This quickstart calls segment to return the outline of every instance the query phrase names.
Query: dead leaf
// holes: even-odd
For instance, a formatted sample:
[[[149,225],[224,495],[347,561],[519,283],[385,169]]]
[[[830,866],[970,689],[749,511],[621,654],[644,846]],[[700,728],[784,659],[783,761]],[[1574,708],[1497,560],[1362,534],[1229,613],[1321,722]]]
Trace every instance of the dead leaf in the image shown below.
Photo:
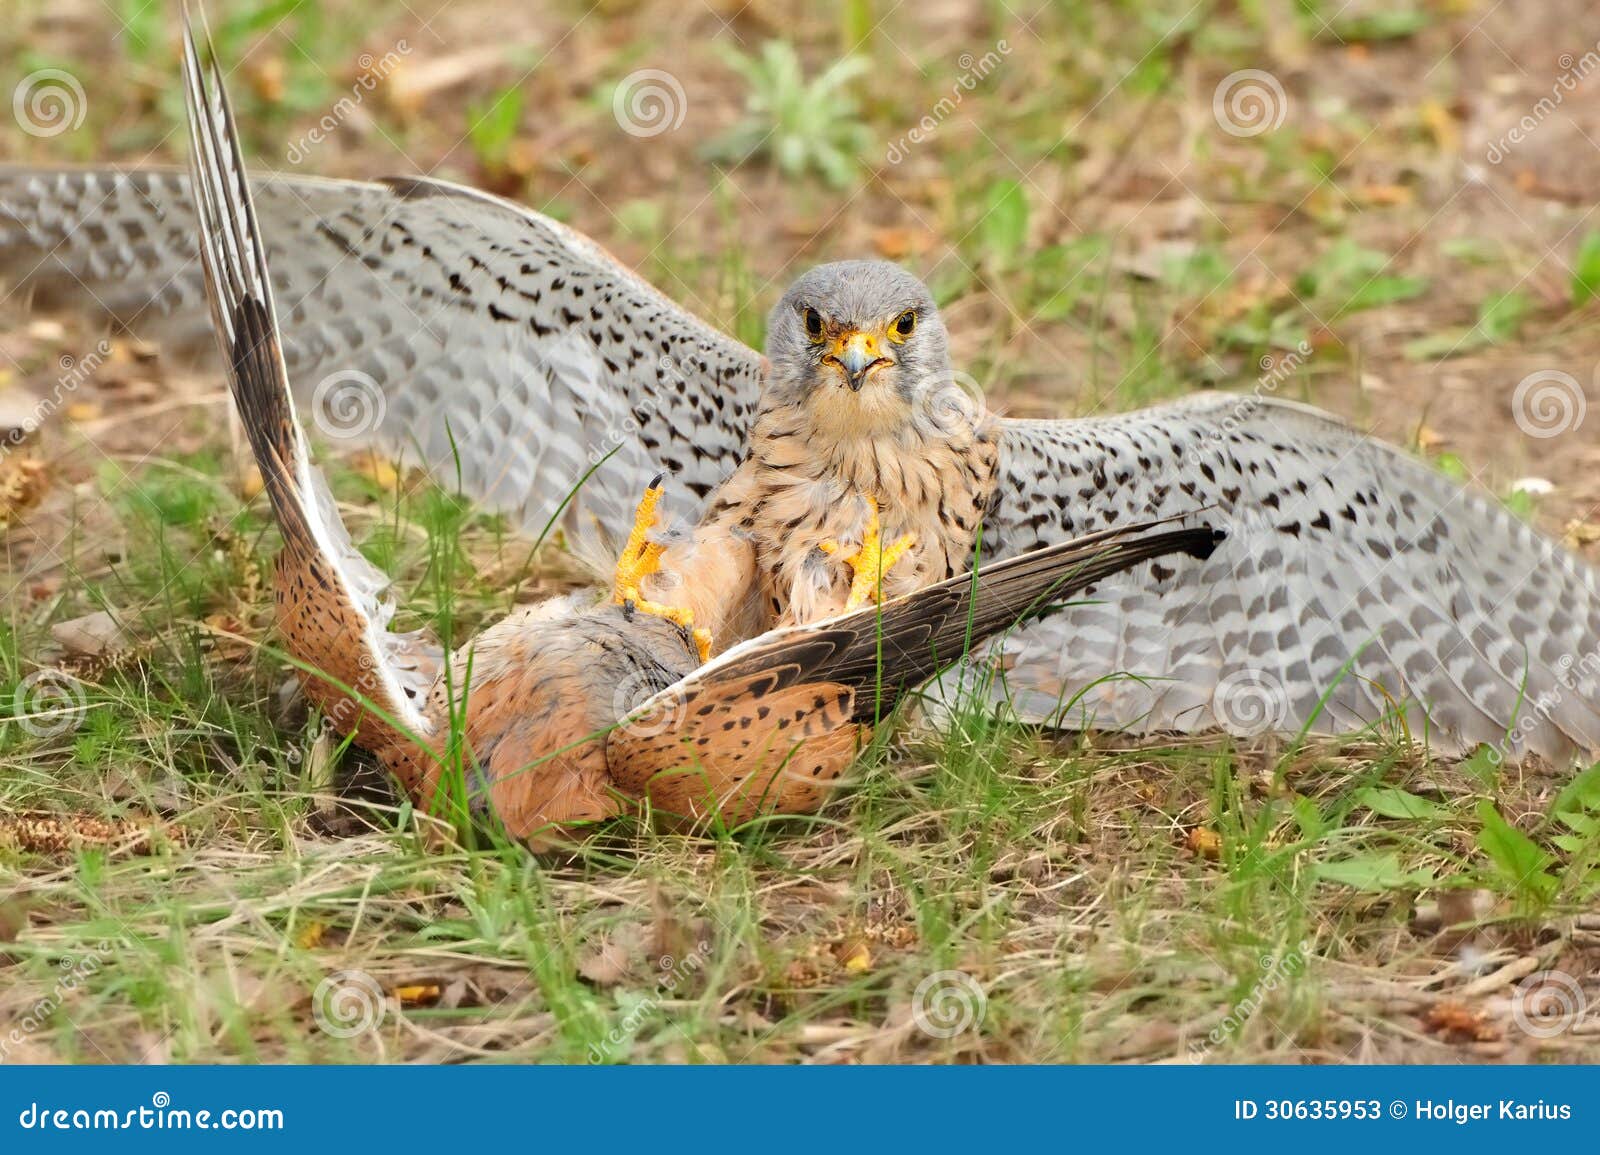
[[[66,419],[76,424],[80,424],[99,419],[102,415],[102,408],[96,403],[88,401],[71,402],[63,409]]]
[[[873,960],[867,941],[859,936],[851,936],[836,944],[833,949],[834,957],[841,967],[848,972],[858,974],[872,970]]]
[[[1498,1040],[1501,1036],[1495,1025],[1488,1021],[1484,1013],[1454,1000],[1444,1000],[1427,1009],[1423,1017],[1423,1024],[1429,1031],[1438,1035],[1446,1042],[1490,1042]]]
[[[48,487],[46,466],[36,458],[13,456],[0,459],[0,529],[7,528],[41,500]]]
[[[1564,527],[1561,540],[1568,549],[1576,551],[1600,540],[1600,525],[1573,518]]]
[[[1430,427],[1423,425],[1418,427],[1416,434],[1416,442],[1419,449],[1425,452],[1430,452],[1448,443],[1448,438]]]
[[[211,637],[214,653],[227,660],[237,660],[250,654],[254,647],[246,640],[251,632],[248,626],[232,613],[221,611],[207,615],[201,623]]]
[[[442,984],[432,981],[424,981],[399,985],[393,989],[393,994],[402,1007],[432,1006],[439,1001],[442,993]]]
[[[1185,844],[1190,851],[1199,857],[1214,861],[1220,859],[1224,842],[1220,834],[1208,828],[1196,827],[1190,831]]]
[[[0,943],[8,943],[15,942],[23,929],[28,926],[28,907],[22,898],[9,897],[0,901]]]
[[[1419,108],[1419,119],[1432,137],[1437,148],[1448,153],[1458,152],[1460,147],[1460,131],[1454,116],[1446,106],[1436,101],[1428,100],[1422,102]]]
[[[293,938],[294,945],[301,949],[307,950],[314,949],[321,944],[327,929],[326,924],[316,920],[311,920],[300,926]]]
[[[266,104],[282,104],[285,94],[286,67],[281,57],[271,56],[250,61],[245,68],[250,86],[258,98]]]
[[[32,395],[21,390],[8,388],[0,391],[0,446],[10,448],[21,444],[36,434],[46,414],[45,407]]]
[[[589,949],[579,958],[576,968],[578,975],[586,981],[597,987],[611,987],[622,983],[629,973],[630,965],[629,953],[624,946],[613,938],[609,938],[598,946]]]
[[[933,234],[925,230],[902,227],[886,227],[874,230],[871,239],[874,248],[880,256],[893,261],[903,260],[909,255],[919,255],[928,251],[936,240]]]
[[[1354,198],[1358,203],[1368,207],[1397,207],[1411,204],[1414,199],[1414,190],[1408,186],[1391,184],[1368,184],[1356,189]]]
[[[119,625],[108,611],[97,612],[50,626],[52,638],[70,653],[82,657],[98,657],[108,652],[126,648],[127,641]]]
[[[363,451],[351,457],[350,462],[353,469],[359,474],[367,478],[383,489],[392,490],[398,487],[400,477],[397,469],[389,459],[380,454],[369,451]]]

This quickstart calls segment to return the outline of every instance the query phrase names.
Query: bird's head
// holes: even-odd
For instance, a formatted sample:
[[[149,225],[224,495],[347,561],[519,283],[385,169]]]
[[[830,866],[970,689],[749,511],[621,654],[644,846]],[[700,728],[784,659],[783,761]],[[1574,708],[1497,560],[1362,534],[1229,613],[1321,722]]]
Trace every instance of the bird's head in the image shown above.
[[[815,414],[832,416],[847,425],[870,429],[909,418],[926,383],[949,375],[948,339],[928,289],[914,276],[894,264],[880,261],[844,261],[817,266],[800,277],[775,307],[768,322],[767,354],[772,366],[770,385],[784,402],[803,404]]]

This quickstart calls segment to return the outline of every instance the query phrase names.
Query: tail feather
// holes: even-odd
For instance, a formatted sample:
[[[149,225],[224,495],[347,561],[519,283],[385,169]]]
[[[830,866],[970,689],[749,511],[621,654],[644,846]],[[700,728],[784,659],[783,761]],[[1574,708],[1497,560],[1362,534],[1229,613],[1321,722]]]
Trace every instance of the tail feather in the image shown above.
[[[215,62],[203,68],[186,12],[183,63],[194,199],[199,219],[199,246],[210,310],[232,393],[285,543],[277,564],[277,617],[287,650],[321,676],[308,679],[308,690],[343,733],[358,733],[363,745],[381,750],[429,734],[432,728],[421,707],[440,667],[442,654],[419,635],[387,632],[395,608],[383,595],[389,583],[354,547],[320,471],[315,468],[292,399],[266,262],[229,104]]]

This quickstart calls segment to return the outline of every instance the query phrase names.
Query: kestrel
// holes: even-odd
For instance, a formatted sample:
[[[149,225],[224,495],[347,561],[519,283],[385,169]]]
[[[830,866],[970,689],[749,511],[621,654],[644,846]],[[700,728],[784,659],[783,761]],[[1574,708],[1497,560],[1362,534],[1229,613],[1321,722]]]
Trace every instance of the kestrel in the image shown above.
[[[972,500],[933,530],[908,474],[897,485],[864,485],[829,513],[849,512],[849,525],[815,525],[816,501],[803,497],[796,512],[806,538],[767,572],[762,594],[787,611],[798,588],[836,599],[875,498],[891,544],[913,531],[904,574],[910,584],[936,578],[978,508],[982,558],[1007,558],[1096,530],[1204,510],[1227,538],[1208,559],[1162,558],[1098,584],[1094,598],[1004,639],[992,692],[1028,719],[1141,731],[1356,731],[1403,712],[1410,732],[1448,753],[1488,742],[1510,759],[1532,752],[1556,760],[1600,750],[1600,583],[1590,565],[1532,531],[1488,496],[1311,408],[1268,396],[1205,395],[1139,412],[1078,420],[978,419],[973,437],[995,441],[992,498],[981,498],[984,452],[964,456],[974,477],[940,476],[941,492]],[[781,477],[842,448],[827,429],[751,431],[797,389],[789,367],[860,384],[863,409],[885,365],[938,331],[936,317],[907,275],[889,282],[879,266],[831,266],[822,285],[803,277],[770,328],[771,362],[662,295],[575,231],[512,202],[424,176],[360,182],[269,175],[252,182],[284,321],[283,357],[318,423],[344,440],[423,460],[442,480],[536,531],[555,515],[571,548],[605,574],[633,524],[637,495],[663,470],[666,506],[696,526],[750,507],[739,500],[748,446],[788,451],[765,466]],[[61,170],[0,168],[0,270],[28,287],[99,307],[169,343],[203,334],[195,213],[186,178],[170,170]],[[739,572],[747,542],[732,532],[685,543],[692,573]],[[922,470],[915,445],[904,455],[830,459],[851,475]],[[753,615],[726,633],[742,637],[774,604],[697,609],[693,617]],[[811,548],[824,533],[841,536],[833,555]],[[905,310],[913,314],[908,342],[892,342]],[[864,292],[881,279],[907,302]],[[929,341],[927,365],[948,361]]]
[[[353,546],[299,426],[279,330],[270,273],[219,72],[204,66],[186,25],[183,70],[204,285],[229,384],[283,538],[274,584],[280,635],[313,698],[336,729],[375,753],[419,804],[436,812],[490,816],[511,834],[539,845],[648,802],[653,810],[692,820],[742,821],[758,813],[814,811],[898,697],[970,647],[1107,578],[1155,557],[1210,555],[1216,539],[1209,528],[1136,526],[1042,549],[830,620],[766,633],[703,666],[692,633],[679,622],[574,595],[515,612],[448,656],[423,634],[392,634],[384,578]]]
[[[972,566],[977,530],[996,493],[999,424],[960,392],[951,368],[945,331],[928,289],[904,270],[885,262],[853,261],[821,266],[801,276],[771,311],[767,344],[768,370],[760,393],[744,461],[709,498],[702,532],[725,530],[751,543],[765,609],[779,621],[813,621],[875,596],[878,577],[888,597],[964,572]],[[670,549],[663,564],[671,571],[677,559]],[[865,547],[848,554],[841,541]],[[880,535],[893,543],[880,550]]]

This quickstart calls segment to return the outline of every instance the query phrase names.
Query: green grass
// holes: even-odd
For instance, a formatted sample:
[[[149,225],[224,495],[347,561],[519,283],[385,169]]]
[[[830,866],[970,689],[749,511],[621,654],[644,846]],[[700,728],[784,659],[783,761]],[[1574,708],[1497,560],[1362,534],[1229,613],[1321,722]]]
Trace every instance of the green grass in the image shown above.
[[[1600,825],[1593,781],[1435,759],[1395,726],[1341,743],[1150,742],[1040,734],[968,709],[942,727],[893,719],[824,812],[687,837],[626,819],[545,858],[400,804],[308,716],[270,634],[272,525],[262,498],[241,499],[221,404],[194,399],[167,433],[144,417],[91,433],[53,425],[38,449],[56,471],[43,505],[5,532],[0,625],[0,811],[160,820],[150,853],[0,851],[0,1038],[5,1060],[594,1061],[1305,1061],[1596,1058],[1592,1034],[1529,1041],[1508,1022],[1508,987],[1472,1002],[1500,1038],[1464,1044],[1429,1029],[1427,1012],[1473,977],[1527,955],[1544,968],[1591,974],[1594,946],[1571,916],[1595,905]],[[503,176],[524,200],[596,236],[676,298],[753,345],[789,275],[814,261],[887,252],[929,277],[946,314],[958,360],[997,405],[1039,413],[1121,410],[1211,385],[1249,390],[1291,351],[1313,349],[1274,390],[1379,421],[1392,440],[1410,439],[1439,389],[1433,361],[1483,387],[1440,465],[1495,464],[1494,485],[1534,470],[1508,421],[1493,424],[1524,356],[1593,360],[1594,234],[1507,230],[1468,199],[1430,200],[1429,173],[1454,170],[1412,113],[1425,100],[1451,105],[1448,69],[1390,108],[1373,105],[1320,21],[1419,79],[1485,13],[1428,11],[1351,25],[1325,4],[1299,4],[1288,27],[1268,4],[1062,3],[1025,11],[990,5],[956,45],[868,0],[850,0],[778,30],[728,32],[666,4],[482,14],[475,43],[507,41],[507,62],[408,108],[377,95],[296,170],[356,177],[419,169],[461,179]],[[391,489],[354,469],[334,468],[334,486],[361,548],[397,580],[399,622],[461,640],[510,609],[571,586],[573,566],[429,485]],[[420,35],[401,6],[210,4],[248,142],[269,168],[351,84],[359,55],[410,38],[417,65],[471,46]],[[157,5],[118,4],[130,30],[50,36],[33,0],[0,33],[0,61],[16,74],[60,66],[84,80],[86,125],[54,139],[0,133],[6,160],[178,160],[174,43]],[[1280,129],[1247,139],[1215,131],[1211,89],[1229,71],[1257,67],[1296,77],[1310,59],[1323,102],[1293,86]],[[613,121],[611,89],[623,73],[660,66],[685,84],[683,127],[639,141]],[[963,51],[980,57],[1003,38],[1012,49],[899,164],[882,156],[953,90]],[[8,711],[20,683],[56,667],[69,673],[64,727],[29,734]],[[49,628],[102,609],[119,621],[126,642],[100,659],[63,656]],[[59,349],[30,338],[1,369],[24,386],[51,381]],[[831,63],[852,52],[875,66],[839,77],[822,118],[807,103]],[[347,1037],[340,1028],[375,989],[380,1022]],[[196,380],[167,360],[149,372],[168,396]],[[1566,488],[1528,515],[1583,516]],[[109,373],[86,390],[123,413]],[[922,1008],[976,1020],[950,1034]],[[1393,179],[1413,194],[1374,199],[1368,186]],[[26,332],[9,310],[0,336]]]

